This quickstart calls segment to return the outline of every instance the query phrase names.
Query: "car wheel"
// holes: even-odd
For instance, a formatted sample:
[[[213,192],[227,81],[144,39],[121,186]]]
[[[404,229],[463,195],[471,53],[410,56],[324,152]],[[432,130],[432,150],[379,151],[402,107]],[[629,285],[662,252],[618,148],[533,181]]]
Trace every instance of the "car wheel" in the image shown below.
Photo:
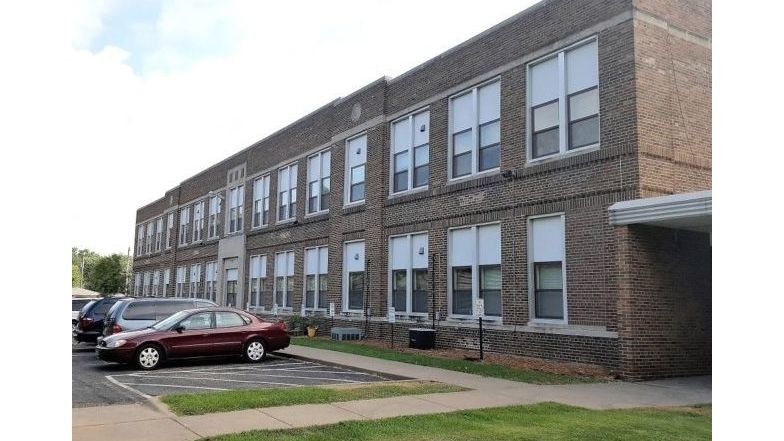
[[[77,330],[77,326],[78,322],[76,320],[72,320],[72,332],[76,331]]]
[[[252,340],[247,344],[245,348],[244,355],[247,360],[251,362],[258,362],[262,360],[266,357],[266,348],[264,343],[260,340]]]
[[[159,346],[148,344],[143,346],[136,352],[136,363],[139,368],[145,370],[149,370],[156,369],[162,361],[163,355]]]

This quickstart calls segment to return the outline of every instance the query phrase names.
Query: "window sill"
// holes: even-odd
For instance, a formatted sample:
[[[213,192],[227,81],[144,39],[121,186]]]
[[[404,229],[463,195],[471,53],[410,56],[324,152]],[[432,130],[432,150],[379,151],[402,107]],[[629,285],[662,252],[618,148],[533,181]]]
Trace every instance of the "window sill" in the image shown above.
[[[350,214],[360,212],[364,210],[365,210],[364,200],[362,203],[358,204],[354,204],[346,206],[343,207],[343,214]]]
[[[280,220],[276,221],[275,225],[283,225],[290,224],[296,221],[296,217],[291,217],[293,218],[289,218],[282,220]]]
[[[430,189],[428,184],[424,186],[415,188],[410,190],[406,190],[394,193],[388,195],[388,199],[391,200],[420,193],[426,192]]]
[[[327,215],[329,214],[329,210],[327,209],[328,210],[323,210],[311,213],[309,213],[305,214],[304,218],[307,219],[314,218]]]
[[[568,151],[564,153],[560,153],[534,159],[527,159],[525,167],[532,167],[541,164],[556,162],[560,160],[569,158],[596,151],[600,149],[600,143],[591,145]]]
[[[263,225],[255,226],[251,227],[250,231],[253,232],[262,230],[269,227],[269,224],[265,224]]]
[[[456,178],[450,178],[447,183],[447,186],[461,183],[494,175],[497,175],[501,173],[500,167],[496,168]]]
[[[462,315],[454,314],[447,316],[446,321],[452,321],[460,323],[471,322],[478,323],[479,317],[472,315]],[[483,322],[493,322],[502,323],[502,316],[483,316]]]

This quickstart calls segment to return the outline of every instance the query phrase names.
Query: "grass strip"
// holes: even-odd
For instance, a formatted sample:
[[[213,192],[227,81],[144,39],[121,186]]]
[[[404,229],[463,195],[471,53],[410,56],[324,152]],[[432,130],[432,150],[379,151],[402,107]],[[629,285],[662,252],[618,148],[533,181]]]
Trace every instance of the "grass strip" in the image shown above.
[[[588,383],[600,381],[592,377],[566,375],[533,370],[519,369],[486,362],[482,363],[436,356],[406,353],[399,351],[354,343],[337,341],[320,338],[294,337],[291,344],[336,351],[401,362],[462,372],[522,382],[537,384],[561,384]]]
[[[163,396],[161,400],[177,415],[196,415],[209,413],[241,410],[246,409],[305,404],[327,403],[420,394],[455,392],[467,390],[461,387],[435,382],[416,382],[382,383],[356,386],[352,385],[343,385],[332,387],[296,387],[268,389],[235,390],[188,394],[175,394]]]
[[[380,440],[401,441],[437,441],[458,440],[477,441],[530,440],[569,441],[597,440],[608,441],[667,441],[671,440],[692,441],[711,439],[711,416],[704,411],[648,409],[609,410],[599,411],[551,403],[541,403],[533,405],[516,406],[428,415],[411,416],[369,421],[350,421],[326,426],[270,431],[252,431],[203,439],[203,441],[328,441],[341,440],[364,441]]]

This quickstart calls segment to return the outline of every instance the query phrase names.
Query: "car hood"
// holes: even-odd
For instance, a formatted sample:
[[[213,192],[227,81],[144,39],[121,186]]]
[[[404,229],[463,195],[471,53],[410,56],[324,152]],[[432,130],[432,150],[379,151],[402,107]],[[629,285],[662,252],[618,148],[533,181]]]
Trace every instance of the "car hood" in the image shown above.
[[[126,340],[158,332],[156,329],[150,328],[143,329],[128,331],[123,331],[109,336],[104,339],[107,343],[115,340],[122,339],[126,339]]]

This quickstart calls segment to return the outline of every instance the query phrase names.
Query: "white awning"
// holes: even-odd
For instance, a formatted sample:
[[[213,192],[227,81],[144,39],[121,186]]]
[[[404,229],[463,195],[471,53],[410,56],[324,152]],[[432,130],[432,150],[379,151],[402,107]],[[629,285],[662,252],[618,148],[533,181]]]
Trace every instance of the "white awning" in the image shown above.
[[[610,225],[619,225],[642,224],[671,228],[707,232],[711,232],[712,224],[712,190],[703,191],[640,199],[618,202],[608,208]]]

